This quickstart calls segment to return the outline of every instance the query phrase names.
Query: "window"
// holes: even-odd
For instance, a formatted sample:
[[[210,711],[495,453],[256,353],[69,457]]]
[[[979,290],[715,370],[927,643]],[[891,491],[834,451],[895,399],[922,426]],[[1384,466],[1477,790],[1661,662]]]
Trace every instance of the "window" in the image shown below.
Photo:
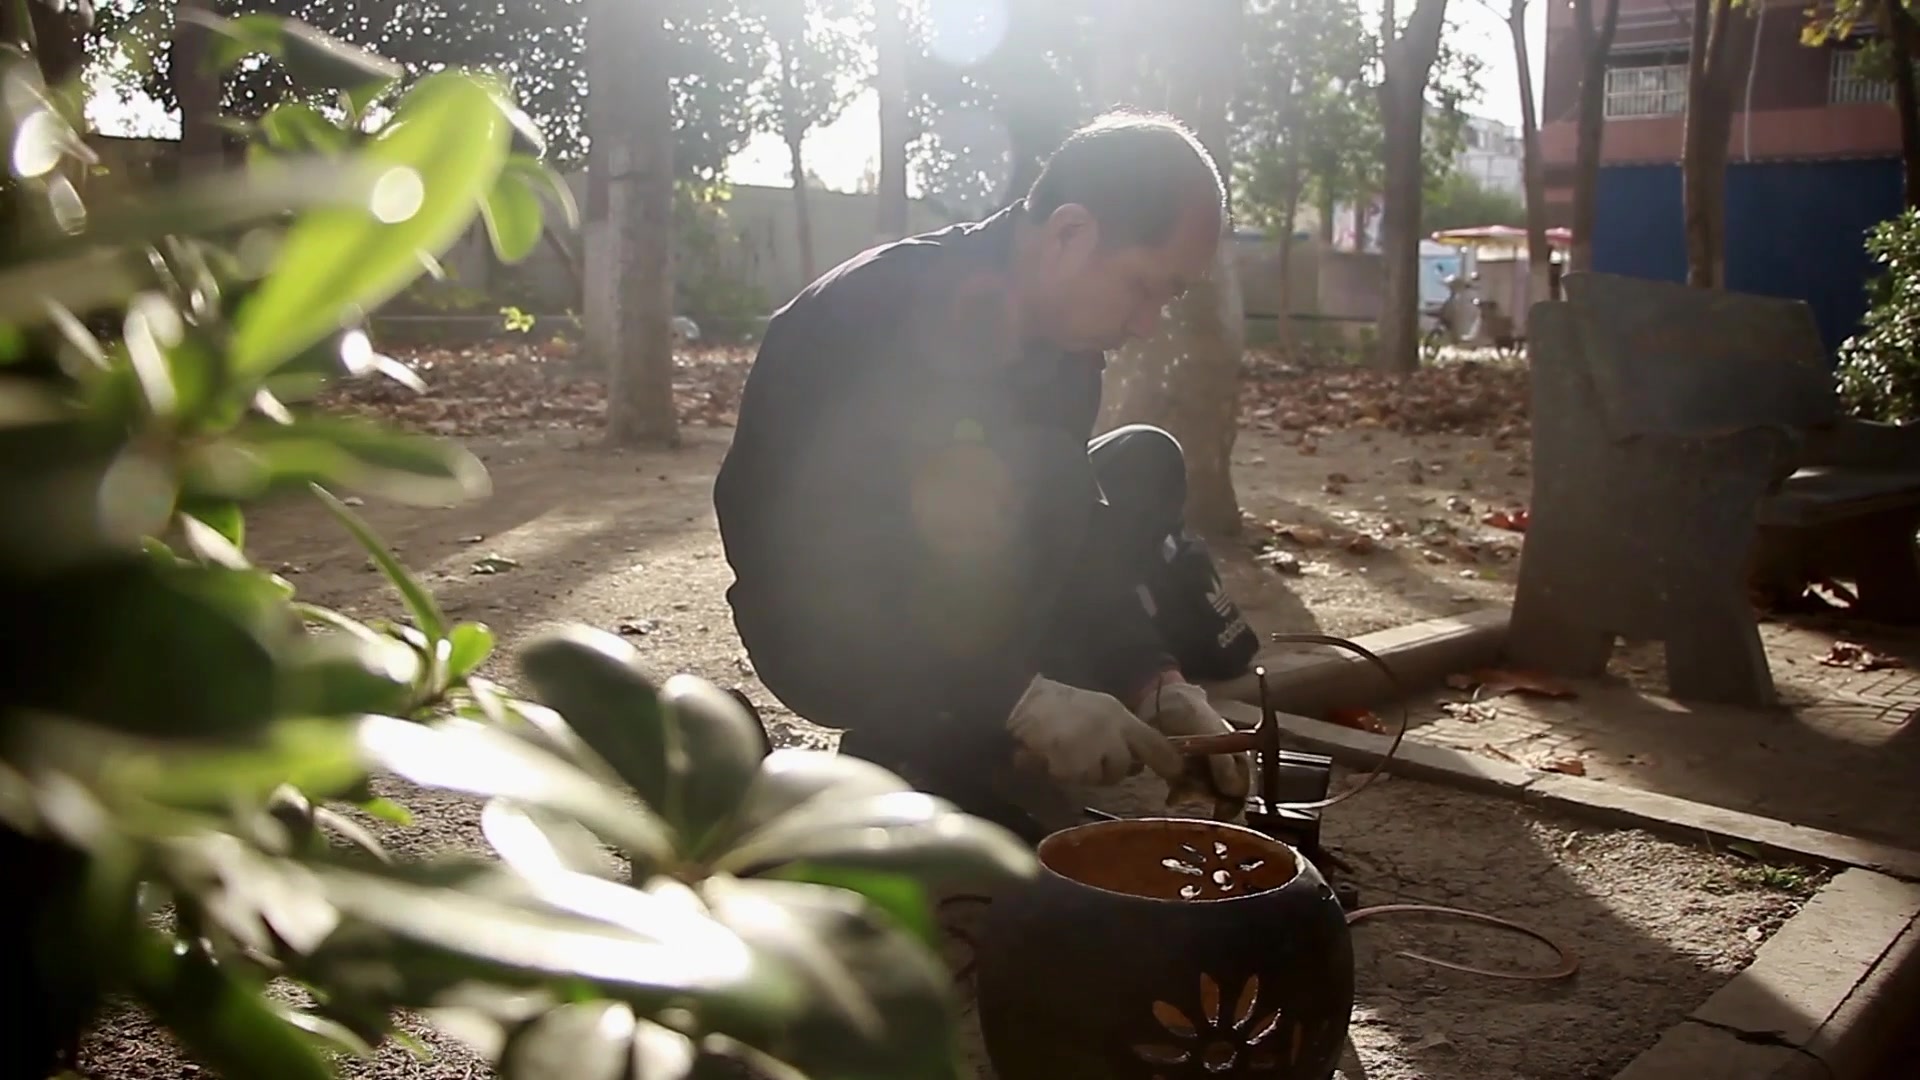
[[[1836,105],[1871,104],[1891,101],[1893,88],[1890,80],[1877,76],[1864,61],[1861,49],[1840,48],[1830,51],[1829,103]]]
[[[1604,114],[1608,119],[1673,115],[1683,113],[1686,107],[1688,70],[1683,62],[1610,67],[1606,74]]]

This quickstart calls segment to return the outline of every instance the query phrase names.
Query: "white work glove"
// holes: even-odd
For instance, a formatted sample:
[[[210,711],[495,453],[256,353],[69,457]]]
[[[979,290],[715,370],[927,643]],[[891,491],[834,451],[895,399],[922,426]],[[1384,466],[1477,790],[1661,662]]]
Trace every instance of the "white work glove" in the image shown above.
[[[1164,681],[1147,693],[1138,706],[1138,716],[1168,737],[1229,734],[1237,730],[1212,707],[1203,688],[1187,681]],[[1209,755],[1207,761],[1215,794],[1226,799],[1243,801],[1249,792],[1251,769],[1250,754]]]
[[[1178,750],[1163,734],[1134,715],[1121,701],[1108,695],[1070,686],[1037,675],[1009,714],[1006,727],[1024,749],[1041,761],[1052,778],[1060,783],[1092,786],[1117,784],[1144,765],[1172,783],[1182,775],[1185,761]]]

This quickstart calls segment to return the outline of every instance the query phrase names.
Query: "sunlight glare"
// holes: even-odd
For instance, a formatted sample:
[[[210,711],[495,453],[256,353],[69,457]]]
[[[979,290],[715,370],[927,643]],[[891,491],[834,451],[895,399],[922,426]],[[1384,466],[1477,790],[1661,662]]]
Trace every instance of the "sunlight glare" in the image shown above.
[[[1008,30],[1008,15],[1005,0],[928,0],[928,49],[935,58],[957,66],[970,67],[983,62],[999,48]]]
[[[425,190],[420,174],[410,167],[397,166],[384,172],[375,183],[371,195],[369,208],[375,218],[384,224],[397,224],[412,218],[424,204]]]
[[[935,116],[931,128],[936,146],[943,150],[962,155],[965,161],[975,164],[980,168],[989,188],[995,191],[1003,190],[1012,171],[1012,140],[1003,122],[991,112],[979,109],[944,110]]]

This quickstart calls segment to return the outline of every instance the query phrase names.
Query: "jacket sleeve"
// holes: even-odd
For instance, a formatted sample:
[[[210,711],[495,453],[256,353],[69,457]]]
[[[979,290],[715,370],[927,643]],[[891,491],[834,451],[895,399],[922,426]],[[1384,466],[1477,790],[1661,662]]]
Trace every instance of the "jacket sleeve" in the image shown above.
[[[1149,553],[1123,549],[1119,542],[1126,533],[1111,524],[1105,499],[1095,482],[1092,515],[1083,556],[1076,560],[1057,618],[1056,636],[1076,644],[1072,674],[1090,687],[1128,701],[1158,672],[1177,666],[1141,597],[1143,568],[1139,561]],[[1101,367],[1089,364],[1088,385],[1081,386],[1075,414],[1083,418],[1089,441],[1095,432],[1101,392]]]

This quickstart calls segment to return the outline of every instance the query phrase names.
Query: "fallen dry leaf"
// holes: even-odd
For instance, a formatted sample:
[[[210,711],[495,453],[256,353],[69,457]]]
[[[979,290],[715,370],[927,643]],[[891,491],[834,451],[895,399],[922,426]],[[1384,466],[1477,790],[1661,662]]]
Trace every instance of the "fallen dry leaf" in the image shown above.
[[[1903,661],[1896,657],[1881,653],[1859,643],[1847,641],[1834,641],[1827,654],[1819,658],[1819,663],[1826,666],[1865,672],[1901,668],[1905,666]]]
[[[515,434],[544,429],[592,429],[604,425],[606,405],[605,379],[575,360],[576,348],[570,342],[519,337],[457,346],[421,346],[390,349],[392,357],[426,384],[424,392],[416,392],[386,377],[372,375],[335,384],[316,402],[323,407],[372,416],[407,429],[452,436]],[[749,346],[698,346],[677,350],[674,362],[675,405],[680,421],[693,426],[732,426],[737,419],[738,402],[754,354]]]
[[[1324,718],[1327,722],[1353,729],[1378,734],[1385,734],[1386,728],[1371,711],[1365,709],[1343,708],[1336,708],[1327,711]]]
[[[1518,508],[1511,510],[1494,510],[1482,517],[1482,523],[1502,530],[1522,533],[1526,532],[1530,519],[1528,510],[1524,508]]]
[[[1502,669],[1480,669],[1471,672],[1449,676],[1446,681],[1448,686],[1462,690],[1475,690],[1491,695],[1515,692],[1533,696],[1552,698],[1569,698],[1577,696],[1574,689],[1562,681],[1541,673]]]
[[[1577,777],[1586,775],[1586,768],[1583,761],[1576,757],[1566,757],[1546,761],[1537,767],[1542,771],[1553,772]]]
[[[1469,723],[1477,723],[1494,718],[1498,714],[1492,705],[1482,702],[1446,702],[1441,705],[1442,712],[1454,719]]]

